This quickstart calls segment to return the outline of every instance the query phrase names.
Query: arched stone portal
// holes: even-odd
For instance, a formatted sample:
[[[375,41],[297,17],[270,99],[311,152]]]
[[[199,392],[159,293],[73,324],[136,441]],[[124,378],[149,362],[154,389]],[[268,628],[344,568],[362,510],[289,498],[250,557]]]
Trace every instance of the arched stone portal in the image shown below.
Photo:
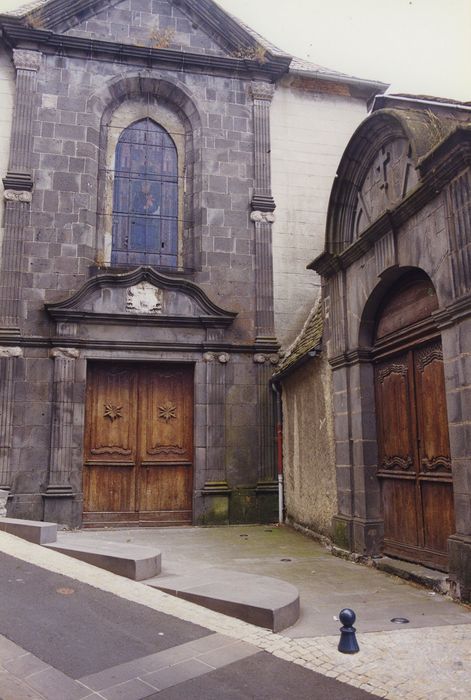
[[[373,356],[375,367],[375,400],[378,453],[377,477],[380,485],[382,512],[384,520],[384,553],[448,570],[447,539],[455,532],[453,497],[453,489],[442,346],[441,338],[431,314],[438,309],[438,301],[432,282],[423,272],[414,270],[402,276],[384,298],[377,314],[374,337]]]
[[[471,351],[470,241],[471,221],[471,139],[469,110],[393,96],[378,98],[371,115],[359,126],[343,155],[331,193],[327,219],[325,251],[309,266],[322,275],[325,318],[325,346],[332,371],[338,513],[333,517],[333,538],[338,546],[363,555],[388,554],[448,571],[452,595],[471,601],[471,463],[468,450],[471,438],[471,379],[469,359]]]

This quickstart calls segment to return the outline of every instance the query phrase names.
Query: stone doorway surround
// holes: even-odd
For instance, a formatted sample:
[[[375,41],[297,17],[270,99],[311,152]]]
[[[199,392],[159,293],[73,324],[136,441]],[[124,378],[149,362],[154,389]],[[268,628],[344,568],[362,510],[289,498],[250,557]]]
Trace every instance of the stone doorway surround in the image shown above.
[[[55,401],[52,446],[53,459],[44,500],[44,518],[76,527],[82,523],[82,480],[83,448],[77,449],[76,444],[83,445],[87,364],[99,362],[184,364],[194,366],[194,426],[195,434],[193,504],[193,520],[200,519],[215,498],[219,509],[223,498],[227,517],[230,492],[226,480],[224,460],[218,460],[220,448],[224,443],[224,431],[208,431],[214,411],[216,424],[224,414],[223,408],[226,367],[231,357],[224,339],[224,331],[232,322],[236,314],[216,307],[196,284],[162,275],[147,267],[142,267],[132,272],[120,274],[104,273],[93,278],[67,300],[46,306],[55,323],[58,346],[51,353],[54,359]],[[219,485],[214,494],[211,487],[215,481]]]

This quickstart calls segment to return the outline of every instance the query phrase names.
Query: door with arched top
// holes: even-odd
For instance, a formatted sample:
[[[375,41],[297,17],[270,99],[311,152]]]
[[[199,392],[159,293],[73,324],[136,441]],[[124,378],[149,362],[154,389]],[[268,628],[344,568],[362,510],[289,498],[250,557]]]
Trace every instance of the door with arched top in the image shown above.
[[[384,553],[441,569],[447,570],[447,539],[454,531],[453,489],[441,339],[434,327],[431,314],[437,307],[437,299],[432,283],[423,273],[411,273],[402,278],[383,302],[377,320],[375,339],[375,378],[378,454],[378,466],[377,475],[380,482],[384,524]]]

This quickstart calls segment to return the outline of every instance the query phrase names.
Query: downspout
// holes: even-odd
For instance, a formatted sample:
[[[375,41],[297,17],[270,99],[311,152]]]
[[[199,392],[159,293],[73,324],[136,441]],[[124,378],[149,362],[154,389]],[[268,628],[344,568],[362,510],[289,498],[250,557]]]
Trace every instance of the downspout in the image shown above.
[[[272,380],[271,383],[272,389],[275,393],[276,397],[276,426],[275,430],[276,434],[277,456],[277,467],[278,489],[278,522],[283,524],[283,503],[284,499],[283,486],[283,449],[282,416],[281,385],[277,382]]]

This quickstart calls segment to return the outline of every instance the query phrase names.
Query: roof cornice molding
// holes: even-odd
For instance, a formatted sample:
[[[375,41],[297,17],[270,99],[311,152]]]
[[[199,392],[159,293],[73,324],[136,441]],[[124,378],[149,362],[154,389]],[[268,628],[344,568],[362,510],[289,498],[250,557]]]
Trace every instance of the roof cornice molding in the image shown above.
[[[115,62],[117,58],[128,64],[142,64],[148,67],[156,66],[210,73],[221,73],[225,75],[241,75],[251,79],[276,80],[288,71],[291,58],[283,56],[273,56],[262,62],[251,59],[209,55],[165,49],[158,49],[114,42],[57,34],[51,31],[34,29],[26,26],[18,19],[0,15],[0,25],[3,31],[3,38],[11,48],[37,49],[47,53],[58,53],[62,55],[81,56],[89,58],[107,57]]]

